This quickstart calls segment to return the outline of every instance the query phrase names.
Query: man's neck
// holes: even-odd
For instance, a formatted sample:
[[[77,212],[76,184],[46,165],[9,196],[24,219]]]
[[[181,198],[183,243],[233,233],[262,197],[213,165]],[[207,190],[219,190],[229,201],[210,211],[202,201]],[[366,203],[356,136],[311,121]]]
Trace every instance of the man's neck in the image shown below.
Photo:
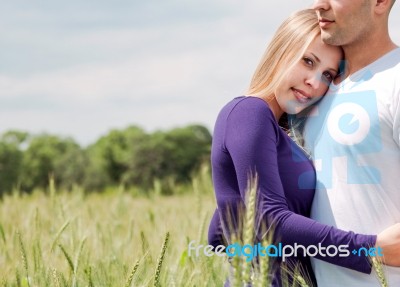
[[[384,55],[391,51],[397,47],[392,41],[387,33],[377,33],[377,35],[369,35],[369,37],[348,45],[344,45],[343,48],[345,55],[347,68],[346,69],[346,77],[347,77],[377,60]]]

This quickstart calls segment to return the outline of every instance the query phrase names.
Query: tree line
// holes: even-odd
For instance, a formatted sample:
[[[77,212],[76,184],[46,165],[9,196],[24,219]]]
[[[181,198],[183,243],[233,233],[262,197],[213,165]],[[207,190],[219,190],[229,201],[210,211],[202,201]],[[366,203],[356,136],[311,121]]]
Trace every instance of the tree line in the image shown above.
[[[185,127],[148,133],[139,127],[133,126],[119,130],[112,130],[106,135],[100,138],[93,144],[85,148],[81,147],[75,140],[50,134],[30,134],[26,132],[14,130],[3,133],[0,137],[0,194],[9,193],[14,190],[30,193],[36,189],[47,190],[50,175],[58,187],[69,190],[76,186],[80,186],[86,191],[102,191],[109,187],[121,186],[132,187],[145,191],[153,187],[156,180],[160,184],[189,182],[194,172],[198,170],[202,163],[209,161],[211,142],[211,135],[206,127],[199,125],[190,125]]]

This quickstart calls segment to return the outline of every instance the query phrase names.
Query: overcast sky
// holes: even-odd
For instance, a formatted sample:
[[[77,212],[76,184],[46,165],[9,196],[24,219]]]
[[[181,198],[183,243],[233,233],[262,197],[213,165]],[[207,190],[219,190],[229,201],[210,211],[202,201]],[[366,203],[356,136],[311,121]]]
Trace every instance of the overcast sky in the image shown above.
[[[273,33],[281,22],[295,10],[310,7],[312,0],[284,0],[278,1],[256,0],[158,0],[113,0],[77,0],[7,1],[1,0],[0,19],[0,133],[10,129],[26,130],[32,133],[47,132],[65,136],[71,136],[83,145],[92,143],[113,128],[123,128],[132,124],[140,126],[149,132],[197,123],[203,124],[211,130],[219,109],[230,99],[242,94],[247,87],[256,65]],[[390,22],[391,36],[400,45],[400,18],[393,15],[400,15],[400,5],[395,4]]]

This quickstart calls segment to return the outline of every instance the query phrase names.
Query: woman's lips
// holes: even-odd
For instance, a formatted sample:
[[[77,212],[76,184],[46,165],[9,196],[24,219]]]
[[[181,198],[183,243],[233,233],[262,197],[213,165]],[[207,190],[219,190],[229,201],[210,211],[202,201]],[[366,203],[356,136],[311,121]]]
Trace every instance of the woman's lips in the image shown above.
[[[296,99],[301,103],[306,103],[310,101],[311,100],[311,96],[305,92],[301,90],[293,88],[292,89],[292,90]]]

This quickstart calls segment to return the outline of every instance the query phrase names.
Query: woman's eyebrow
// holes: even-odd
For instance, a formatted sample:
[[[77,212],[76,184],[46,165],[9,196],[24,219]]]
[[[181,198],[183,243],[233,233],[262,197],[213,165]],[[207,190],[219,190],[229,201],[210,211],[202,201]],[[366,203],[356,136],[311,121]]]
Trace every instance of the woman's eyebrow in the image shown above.
[[[315,56],[316,61],[319,63],[322,61],[313,53],[311,51],[310,53],[314,58]],[[329,68],[328,70],[335,72],[337,75],[338,71],[338,70],[333,68]]]
[[[319,58],[313,53],[311,51],[311,53],[315,58],[318,63],[320,63],[321,62]]]

